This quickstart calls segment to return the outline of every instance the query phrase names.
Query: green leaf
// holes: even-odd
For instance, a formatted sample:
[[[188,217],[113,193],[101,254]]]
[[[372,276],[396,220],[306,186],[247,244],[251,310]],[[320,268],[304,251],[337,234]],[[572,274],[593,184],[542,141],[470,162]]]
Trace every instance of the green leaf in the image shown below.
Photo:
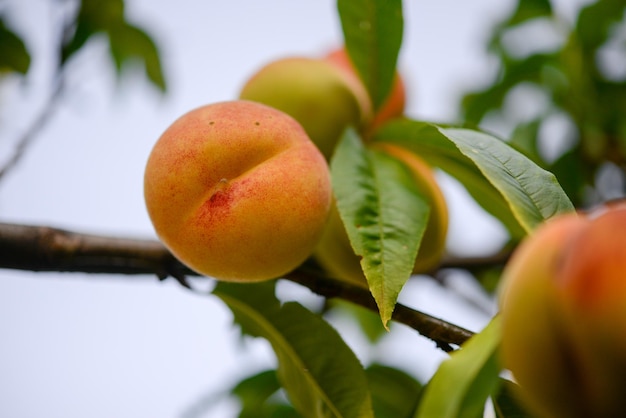
[[[31,59],[28,51],[22,39],[12,31],[5,26],[4,22],[0,15],[0,71],[5,71],[5,70],[17,72],[25,75],[30,66]]]
[[[239,418],[299,418],[300,416],[290,404],[284,399],[279,394],[281,387],[276,370],[265,370],[247,377],[240,381],[236,386],[231,389],[231,394],[236,397],[241,405],[241,409],[238,415]]]
[[[378,306],[382,322],[386,326],[391,317],[400,291],[411,275],[421,240],[427,224],[430,209],[427,202],[421,195],[408,168],[392,157],[365,147],[354,130],[348,128],[338,145],[331,163],[331,174],[337,207],[355,253],[361,257],[361,265],[368,282],[370,290]]]
[[[439,128],[440,132],[453,142],[464,155],[472,160],[483,174],[498,190],[508,203],[516,218],[528,233],[545,220],[557,214],[573,211],[574,207],[553,174],[541,168],[526,157],[502,141],[490,135],[476,131],[465,129]]]
[[[124,4],[123,0],[82,0],[81,7],[77,16],[73,36],[65,40],[61,55],[63,64],[86,45],[87,41],[95,35],[100,33],[108,35],[111,57],[118,73],[121,73],[124,64],[136,60],[142,64],[147,77],[160,91],[165,91],[166,86],[157,46],[150,36],[143,30],[125,21]]]
[[[441,169],[457,179],[465,188],[478,204],[489,213],[500,220],[514,238],[520,238],[526,234],[521,227],[503,196],[483,175],[473,162],[459,151],[457,147],[439,131],[436,125],[425,122],[403,119],[388,123],[376,132],[373,139],[377,141],[387,141],[396,143],[413,151],[430,164]]]
[[[505,379],[500,379],[500,384],[498,385],[498,389],[492,399],[496,418],[534,418],[526,410],[521,407],[514,392],[518,386],[514,383]]]
[[[328,312],[331,316],[336,313],[339,315],[346,315],[355,321],[370,343],[374,344],[378,342],[383,336],[387,334],[386,330],[382,324],[379,316],[371,310],[347,301],[340,299],[334,299],[326,301],[328,305],[332,309]]]
[[[302,416],[296,412],[294,408],[289,405],[278,403],[269,403],[263,405],[257,409],[253,410],[249,410],[241,411],[238,418],[301,418]]]
[[[452,353],[450,357],[442,363],[424,390],[424,394],[414,418],[477,418],[482,417],[486,400],[495,389],[499,381],[500,368],[498,358],[501,331],[500,318],[496,316],[481,332],[475,335],[462,346],[460,350]]]
[[[584,46],[587,51],[595,50],[606,40],[613,25],[623,19],[624,12],[626,5],[623,0],[600,0],[586,6],[580,11],[576,25],[576,31],[580,43]]]
[[[505,26],[513,26],[531,19],[540,17],[549,16],[552,14],[552,7],[549,0],[518,0],[517,8],[516,9],[508,20]]]
[[[345,40],[346,48],[372,99],[375,109],[378,109],[390,93],[395,72],[398,54],[402,43],[403,29],[402,0],[337,0],[337,6]]]
[[[254,410],[262,406],[267,400],[271,396],[278,391],[281,387],[275,370],[266,370],[248,377],[239,382],[231,391],[231,394],[238,398],[242,405],[242,410]]]
[[[146,32],[137,27],[124,22],[123,24],[112,26],[108,31],[110,42],[111,53],[119,74],[124,64],[133,60],[137,60],[142,63],[146,74],[149,80],[162,91],[166,90],[165,79],[163,73],[157,48],[154,42]]]
[[[406,418],[410,417],[415,410],[423,386],[411,376],[404,372],[395,368],[377,364],[372,364],[366,370],[367,376],[371,392],[375,415],[378,417],[383,417]]]
[[[467,94],[462,101],[465,119],[475,124],[479,123],[490,110],[503,108],[505,99],[512,89],[522,83],[532,83],[546,88],[544,81],[548,68],[553,74],[553,83],[556,89],[562,82],[562,66],[560,62],[559,51],[552,53],[537,53],[521,59],[514,59],[508,58],[502,62],[502,70],[498,80],[484,90]]]
[[[219,283],[213,293],[224,301],[232,311],[236,320],[249,334],[265,338],[271,343],[278,360],[278,377],[296,410],[305,417],[368,418],[373,417],[371,402],[364,371],[358,359],[332,327],[326,322],[297,303],[290,302],[281,306],[273,295],[268,295],[267,283],[251,284]],[[264,300],[262,294],[266,295],[268,300]]]
[[[74,22],[75,26],[74,32],[71,37],[65,39],[63,45],[61,53],[61,64],[65,63],[70,57],[83,48],[88,40],[95,34],[107,31],[108,28],[120,25],[124,22],[124,12],[125,6],[123,0],[81,0],[81,5]]]

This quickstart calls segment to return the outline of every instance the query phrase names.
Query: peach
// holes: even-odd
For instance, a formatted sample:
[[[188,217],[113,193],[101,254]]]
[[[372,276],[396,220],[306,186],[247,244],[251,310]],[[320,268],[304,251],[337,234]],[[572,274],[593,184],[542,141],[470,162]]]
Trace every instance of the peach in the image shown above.
[[[180,261],[199,273],[227,281],[260,281],[279,277],[297,267],[311,254],[321,235],[329,213],[331,188],[327,163],[300,125],[285,113],[264,105],[247,101],[232,101],[207,105],[188,112],[173,123],[156,142],[147,162],[144,179],[144,192],[147,209],[157,234],[164,244]]]
[[[334,66],[323,60],[303,57],[289,57],[270,62],[255,73],[244,85],[240,93],[240,99],[256,101],[276,108],[294,117],[302,126],[327,159],[330,160],[340,136],[349,125],[358,129],[371,118],[371,110],[368,106],[367,95],[363,87]],[[362,106],[361,100],[365,100],[366,108]]]
[[[445,199],[430,166],[412,152],[397,145],[389,143],[377,142],[369,145],[372,149],[381,151],[393,156],[406,165],[413,173],[416,186],[424,196],[431,207],[429,219],[415,262],[413,273],[424,273],[437,266],[444,252],[448,226],[448,212]],[[327,226],[314,254],[316,260],[330,276],[359,285],[365,285],[366,281],[361,268],[359,258],[352,248],[346,231],[335,205],[333,205]]]
[[[520,395],[532,410],[544,417],[619,417],[626,406],[623,390],[626,385],[626,273],[626,204],[621,203],[581,215],[573,214],[561,215],[547,222],[521,244],[504,270],[501,299],[501,313],[503,322],[502,353],[503,363],[513,374],[520,386]]]
[[[387,98],[380,107],[374,112],[374,116],[369,128],[370,130],[374,130],[388,120],[403,116],[406,105],[406,91],[403,77],[396,71],[391,90]],[[329,53],[325,59],[344,71],[349,76],[355,80],[352,85],[359,84],[363,84],[345,48],[340,48]]]

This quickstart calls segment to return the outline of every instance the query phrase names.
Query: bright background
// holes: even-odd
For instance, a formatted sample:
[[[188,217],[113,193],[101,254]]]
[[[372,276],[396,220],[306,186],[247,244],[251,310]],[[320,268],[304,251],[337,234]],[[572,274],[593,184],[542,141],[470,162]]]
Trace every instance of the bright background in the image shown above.
[[[74,62],[67,93],[58,109],[18,167],[0,182],[0,221],[47,225],[85,232],[143,238],[155,238],[144,207],[142,193],[143,168],[150,149],[162,131],[182,113],[203,104],[235,98],[245,79],[265,62],[287,55],[320,55],[341,44],[341,33],[334,0],[278,1],[238,0],[203,2],[187,0],[126,0],[128,19],[149,31],[159,44],[170,89],[163,97],[137,72],[131,71],[117,83],[103,42],[85,52]],[[9,418],[148,417],[231,417],[236,405],[231,401],[219,401],[209,410],[201,406],[247,374],[273,364],[273,357],[264,341],[249,341],[242,345],[229,313],[217,298],[190,293],[173,281],[159,282],[156,277],[86,276],[79,274],[45,274],[0,270],[0,416]],[[483,46],[493,24],[512,10],[513,1],[474,0],[470,1],[443,0],[439,1],[405,1],[405,40],[399,64],[408,86],[409,116],[436,121],[455,121],[457,99],[464,89],[486,83],[494,72]],[[46,0],[0,0],[0,12],[9,13],[23,30],[34,58],[32,74],[25,80],[9,80],[0,91],[0,164],[6,159],[17,138],[41,107],[50,83],[50,40],[54,38],[49,18],[59,11]],[[451,284],[458,292],[447,291],[430,279],[420,278],[411,282],[400,296],[403,303],[478,331],[492,315],[494,306],[460,277]],[[444,356],[430,341],[399,325],[383,343],[384,352],[371,350],[349,324],[336,323],[364,363],[378,360],[400,365],[423,381],[430,377]],[[442,177],[451,210],[450,250],[470,255],[497,248],[503,237],[502,229],[479,211],[453,183]],[[295,286],[282,284],[280,289],[312,302],[315,298]],[[468,298],[479,298],[480,310]]]

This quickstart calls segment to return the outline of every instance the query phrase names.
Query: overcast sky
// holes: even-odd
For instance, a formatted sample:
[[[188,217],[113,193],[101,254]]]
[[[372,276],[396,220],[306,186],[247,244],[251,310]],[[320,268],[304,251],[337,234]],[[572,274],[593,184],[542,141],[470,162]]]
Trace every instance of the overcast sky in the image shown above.
[[[136,73],[122,79],[119,90],[101,44],[76,59],[64,101],[19,166],[0,183],[0,221],[49,225],[84,232],[147,238],[155,237],[143,203],[142,187],[144,163],[157,137],[175,118],[198,105],[235,98],[245,79],[265,62],[286,55],[319,55],[341,44],[341,34],[334,1],[263,1],[253,0],[205,1],[126,0],[129,19],[152,33],[160,46],[170,90],[163,97]],[[202,397],[220,392],[246,373],[271,365],[274,359],[262,340],[241,347],[229,314],[215,297],[194,295],[172,282],[161,283],[150,277],[85,276],[80,274],[38,274],[0,270],[0,416],[10,418],[184,417]],[[405,1],[405,40],[399,64],[408,85],[409,116],[436,121],[452,121],[456,114],[455,101],[461,89],[488,81],[492,69],[481,46],[495,20],[509,11],[513,1]],[[28,40],[34,53],[33,72],[24,88],[5,88],[0,93],[0,162],[6,158],[15,139],[39,110],[49,79],[49,53],[46,46],[52,36],[50,0],[10,0],[0,3],[0,9],[12,14],[21,28],[36,32]],[[478,331],[489,316],[446,293],[430,280],[416,280],[400,297],[405,303]],[[447,184],[445,190],[451,200],[452,249],[496,247],[502,235],[499,227],[476,215],[474,208]],[[427,380],[443,357],[431,342],[402,327],[395,327],[385,344],[389,362],[404,364],[418,377]],[[348,327],[346,336],[364,362],[378,359]],[[199,417],[231,417],[233,404],[222,402]]]

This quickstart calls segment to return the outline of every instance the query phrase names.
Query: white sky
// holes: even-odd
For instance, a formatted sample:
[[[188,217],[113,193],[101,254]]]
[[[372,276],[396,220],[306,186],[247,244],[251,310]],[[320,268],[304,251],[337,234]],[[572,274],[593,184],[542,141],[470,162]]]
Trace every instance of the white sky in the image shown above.
[[[155,237],[143,204],[142,181],[144,164],[155,140],[174,119],[191,108],[210,102],[234,99],[246,78],[265,62],[289,54],[322,54],[340,43],[340,30],[334,1],[277,1],[235,0],[218,2],[126,0],[130,19],[151,31],[160,45],[170,90],[163,98],[144,79],[132,75],[121,80],[123,89],[117,90],[108,64],[97,48],[76,61],[67,98],[17,169],[0,183],[0,222],[43,224],[86,232],[150,238]],[[0,416],[15,418],[179,417],[203,396],[223,390],[243,374],[272,363],[272,358],[263,341],[256,341],[241,350],[230,316],[217,298],[194,295],[172,282],[159,283],[156,278],[88,277],[78,274],[38,274],[0,270]],[[423,119],[449,121],[455,116],[455,96],[464,87],[488,80],[490,70],[481,46],[494,20],[509,11],[512,1],[405,1],[405,42],[399,62],[409,88],[409,115]],[[16,136],[35,114],[47,81],[46,43],[52,37],[47,20],[52,2],[44,0],[9,0],[3,7],[29,29],[37,28],[32,47],[45,56],[33,62],[34,75],[27,80],[27,97],[18,96],[16,87],[0,90],[0,162],[6,158]],[[427,280],[416,280],[402,295],[403,302],[477,331],[488,317]],[[443,357],[429,341],[402,327],[395,327],[385,345],[388,363],[406,365],[418,378],[427,379]],[[500,229],[477,216],[474,207],[447,187],[452,213],[451,247],[458,249],[499,245]],[[364,362],[377,358],[353,330],[346,329],[347,339]],[[233,405],[225,402],[200,417],[232,417]]]

